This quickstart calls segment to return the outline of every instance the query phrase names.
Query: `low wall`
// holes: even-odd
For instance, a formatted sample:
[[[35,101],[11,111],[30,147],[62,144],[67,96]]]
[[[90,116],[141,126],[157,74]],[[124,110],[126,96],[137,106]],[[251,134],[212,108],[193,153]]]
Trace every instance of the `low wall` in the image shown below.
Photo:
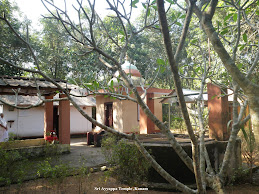
[[[39,138],[41,139],[36,139],[18,140],[6,142],[1,142],[0,145],[1,148],[12,151],[17,151],[24,156],[25,156],[28,158],[32,157],[36,157],[46,155],[54,155],[58,154],[69,153],[70,151],[70,145],[68,144],[46,144],[44,139],[43,139]]]
[[[6,149],[19,148],[33,146],[40,146],[45,145],[45,140],[43,138],[40,138],[36,139],[31,139],[21,140],[17,140],[5,142],[0,142],[0,147]]]
[[[170,144],[166,143],[157,143],[144,143],[144,146],[148,149],[146,150],[151,150],[151,153],[159,164],[170,174],[175,178],[181,182],[188,184],[195,184],[195,179],[194,174],[189,170],[176,153],[173,149]],[[210,141],[206,142],[206,146],[213,168],[217,171],[219,167],[223,160],[225,150],[227,145],[227,141]],[[236,169],[241,166],[241,139],[236,142],[234,154],[231,159],[231,162],[229,170],[229,176]],[[148,182],[161,183],[167,183],[167,181],[161,176],[152,168],[150,168],[148,176]],[[191,143],[183,143],[181,145],[186,152],[191,158],[192,152]]]

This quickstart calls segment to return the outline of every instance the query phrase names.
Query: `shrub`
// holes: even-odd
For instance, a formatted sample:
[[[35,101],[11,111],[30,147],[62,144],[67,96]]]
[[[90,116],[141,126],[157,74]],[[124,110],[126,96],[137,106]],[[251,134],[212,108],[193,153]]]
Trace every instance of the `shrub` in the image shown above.
[[[135,144],[132,143],[125,139],[117,140],[115,136],[108,135],[102,142],[102,149],[106,159],[113,167],[111,171],[111,175],[114,175],[120,182],[129,184],[130,185],[138,186],[140,183],[147,180],[147,176],[148,170],[150,166],[149,162],[145,160],[145,159],[139,151]]]
[[[50,160],[52,159],[48,158],[47,159],[39,163],[38,168],[37,174],[39,177],[50,178],[51,181],[57,180],[61,181],[66,177],[70,175],[70,169],[68,165],[63,163],[56,165],[51,165]]]
[[[1,169],[0,174],[0,183],[6,185],[13,183],[21,183],[25,178],[26,172],[28,167],[27,163],[28,159],[24,157],[16,150],[7,150],[0,147],[0,165]]]

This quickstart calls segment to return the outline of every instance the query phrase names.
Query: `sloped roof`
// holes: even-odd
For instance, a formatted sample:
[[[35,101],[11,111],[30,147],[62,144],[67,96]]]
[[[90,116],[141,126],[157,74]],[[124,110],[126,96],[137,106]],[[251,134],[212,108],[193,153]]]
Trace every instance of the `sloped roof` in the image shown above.
[[[16,89],[16,91],[21,95],[29,95],[34,96],[32,95],[37,95],[37,88],[39,88],[43,96],[44,95],[48,95],[56,93],[58,90],[57,86],[50,82],[44,79],[39,78],[33,79],[35,78],[21,77],[1,76],[0,77],[0,95],[14,95]],[[71,89],[71,84],[67,83],[66,81],[60,80],[54,80],[64,88]]]
[[[20,96],[20,94],[17,98],[17,105],[21,106],[25,106],[37,104],[38,101],[39,103],[39,98],[36,96]],[[80,106],[96,106],[96,103],[95,98],[91,97],[72,97],[75,102]],[[4,100],[6,102],[10,104],[15,104],[16,100],[16,96],[14,95],[0,95],[0,98]],[[58,105],[59,103],[56,101],[54,101],[54,105]],[[55,98],[58,98],[58,94],[57,97]],[[71,104],[70,104],[71,106],[73,105]],[[1,101],[0,103],[1,105]]]
[[[34,79],[17,77],[1,76],[0,77],[0,98],[6,102],[10,104],[16,104],[21,106],[38,104],[39,100],[38,96],[36,96],[37,92],[37,87]],[[61,86],[69,88],[70,92],[73,96],[72,97],[75,102],[80,106],[96,106],[96,102],[95,98],[91,97],[85,97],[86,90],[78,87],[78,86],[64,82],[63,80],[58,82]],[[52,95],[57,94],[53,98],[58,98],[58,94],[55,93],[58,91],[56,86],[50,82],[43,79],[36,79],[38,87],[39,87],[44,99],[44,94],[47,95],[52,94]],[[17,100],[16,98],[14,90],[20,91],[18,93]],[[54,102],[54,105],[58,105],[58,102]],[[10,94],[8,95],[1,95],[2,94]],[[79,96],[85,96],[83,97],[77,97]]]
[[[39,103],[39,98],[36,96],[17,96],[17,100],[15,95],[0,95],[0,98],[6,102],[10,104],[15,104],[16,100],[17,101],[17,105],[23,106],[24,105],[28,105],[37,104],[38,101]],[[1,101],[0,103],[1,105]]]
[[[185,100],[186,103],[191,103],[193,102],[198,98],[199,94],[200,91],[198,91],[187,89],[183,89],[183,93]],[[166,103],[164,104],[169,103],[174,103],[178,102],[176,91],[171,92],[168,96],[168,98],[165,98],[159,102],[164,103]],[[208,96],[207,93],[203,93],[203,100],[207,101],[208,100]]]
[[[81,88],[75,85],[71,84],[71,89],[70,94],[72,95],[72,99],[80,106],[96,106],[96,99],[94,97],[90,96],[84,96],[87,94],[87,90],[83,88]],[[58,105],[58,102],[54,102],[54,105]],[[58,93],[57,95],[53,97],[56,98],[58,98]],[[70,105],[72,105],[71,103]]]

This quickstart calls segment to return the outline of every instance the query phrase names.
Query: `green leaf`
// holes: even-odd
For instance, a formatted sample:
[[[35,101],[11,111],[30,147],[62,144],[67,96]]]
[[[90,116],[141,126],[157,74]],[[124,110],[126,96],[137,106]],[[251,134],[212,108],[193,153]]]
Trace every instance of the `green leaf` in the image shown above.
[[[243,34],[243,39],[246,43],[247,41],[247,35],[245,34]]]
[[[150,9],[148,9],[147,16],[150,16]]]
[[[125,32],[123,30],[119,30],[119,32],[121,35],[125,35]]]
[[[142,5],[146,10],[146,4],[144,3],[142,3]]]
[[[154,6],[151,7],[154,8],[157,12],[157,6],[154,5]]]
[[[175,24],[181,27],[183,25],[181,23],[177,22]]]
[[[168,3],[173,4],[174,4],[173,0],[166,0]]]
[[[192,40],[191,39],[191,44],[193,44],[197,43],[198,40],[196,39]]]
[[[236,23],[237,19],[237,15],[238,16],[236,12],[233,16],[233,19]]]
[[[245,45],[243,45],[238,49],[241,51],[244,49]]]
[[[157,64],[160,65],[165,65],[166,64],[164,60],[162,59],[157,59]]]
[[[216,95],[215,95],[211,97],[211,101],[212,100],[216,97],[218,96]]]
[[[133,0],[131,6],[135,8],[137,8],[136,4],[140,1],[138,0]]]
[[[153,0],[151,3],[151,5],[155,4],[156,2],[156,0]]]
[[[186,14],[184,14],[179,18],[184,19],[186,16]]]
[[[160,72],[163,73],[166,69],[163,65],[160,69]]]
[[[113,80],[111,80],[110,87],[113,88],[114,84]]]
[[[199,72],[197,71],[201,70],[201,67],[197,67],[195,70],[195,72]]]
[[[225,29],[219,34],[223,35],[227,33],[228,33],[228,29]]]
[[[179,117],[173,117],[172,120],[181,121],[183,121],[183,118]]]
[[[99,83],[95,81],[94,80],[93,84],[96,89],[100,88],[99,87]]]
[[[240,63],[236,66],[240,69],[241,69],[243,65],[244,64]]]
[[[259,10],[257,10],[256,13],[259,17]],[[259,1],[258,0],[258,2],[259,2]],[[259,6],[259,5],[258,4],[258,6]]]
[[[224,21],[226,21],[234,14],[232,13],[228,14],[224,19]]]

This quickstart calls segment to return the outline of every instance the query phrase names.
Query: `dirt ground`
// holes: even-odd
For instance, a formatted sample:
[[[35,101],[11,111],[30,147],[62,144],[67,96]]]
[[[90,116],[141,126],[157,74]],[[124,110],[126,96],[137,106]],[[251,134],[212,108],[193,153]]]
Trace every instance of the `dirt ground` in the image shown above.
[[[16,184],[6,187],[0,187],[0,193],[3,194],[72,194],[76,193],[89,194],[121,194],[125,193],[136,194],[159,194],[180,193],[175,191],[160,191],[150,190],[149,188],[141,187],[130,187],[126,185],[118,183],[114,178],[105,179],[104,172],[96,172],[90,174],[83,177],[68,177],[61,180],[52,180],[42,179],[32,180],[24,183],[20,185]],[[228,186],[226,188],[226,192],[229,194],[259,194],[259,185],[243,184],[238,184],[240,185]],[[213,194],[213,191],[208,191],[209,194]],[[259,178],[258,181],[259,184]]]
[[[52,179],[44,179],[44,178],[27,181],[21,184],[13,184],[9,186],[4,187],[0,187],[0,194],[75,194],[118,194],[129,193],[132,194],[159,194],[180,193],[175,191],[165,191],[151,190],[150,188],[142,187],[138,188],[128,186],[120,183],[115,179],[111,177],[107,178],[104,176],[106,172],[100,172],[100,171],[85,175],[69,177],[62,179],[50,180]],[[85,165],[89,167],[100,166],[105,165],[106,161],[105,161],[102,153],[100,148],[97,148],[86,146],[85,138],[77,138],[71,140],[71,153],[63,155],[60,158],[62,161],[68,164],[72,167],[78,167],[80,164],[80,160],[83,160]],[[242,182],[236,185],[226,187],[226,192],[229,194],[259,194],[259,168],[253,175],[253,181],[257,185],[253,185]],[[209,194],[215,193],[212,191],[208,191]]]

